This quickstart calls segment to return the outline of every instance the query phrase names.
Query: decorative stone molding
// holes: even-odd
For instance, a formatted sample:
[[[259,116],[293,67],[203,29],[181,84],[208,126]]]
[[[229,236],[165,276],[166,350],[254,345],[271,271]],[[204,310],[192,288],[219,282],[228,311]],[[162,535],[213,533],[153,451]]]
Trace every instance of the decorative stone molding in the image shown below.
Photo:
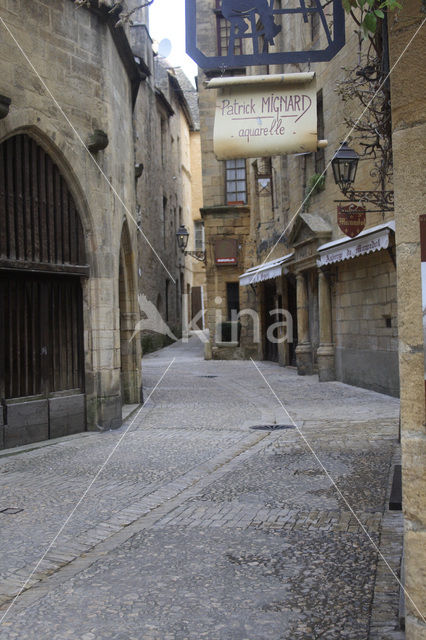
[[[87,146],[90,152],[95,153],[104,150],[108,146],[109,142],[107,134],[103,130],[95,129],[90,137],[89,137]]]
[[[2,119],[6,117],[9,113],[9,109],[11,104],[11,98],[8,97],[3,95],[0,95],[0,119]]]

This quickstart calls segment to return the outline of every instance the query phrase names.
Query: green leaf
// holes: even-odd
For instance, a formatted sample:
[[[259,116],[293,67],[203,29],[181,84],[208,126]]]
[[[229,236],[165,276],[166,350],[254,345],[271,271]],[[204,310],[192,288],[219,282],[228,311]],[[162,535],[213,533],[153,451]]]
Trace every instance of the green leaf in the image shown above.
[[[383,19],[385,14],[384,13],[383,11],[379,9],[375,9],[374,12],[376,16]]]
[[[368,32],[375,33],[377,24],[377,19],[374,13],[367,13],[365,17],[364,18],[362,25]]]
[[[396,0],[384,0],[379,6],[380,9],[383,8],[387,9],[391,11],[402,8],[402,4],[401,4]]]

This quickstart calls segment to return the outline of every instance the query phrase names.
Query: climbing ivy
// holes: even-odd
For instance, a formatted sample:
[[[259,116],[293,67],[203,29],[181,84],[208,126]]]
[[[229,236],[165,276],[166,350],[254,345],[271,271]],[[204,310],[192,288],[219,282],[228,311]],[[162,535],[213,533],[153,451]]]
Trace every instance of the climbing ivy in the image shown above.
[[[385,13],[389,13],[402,8],[402,6],[398,0],[341,0],[345,10],[352,18],[360,28],[364,37],[366,38],[376,33],[378,21],[384,19]],[[354,11],[359,10],[358,15]]]

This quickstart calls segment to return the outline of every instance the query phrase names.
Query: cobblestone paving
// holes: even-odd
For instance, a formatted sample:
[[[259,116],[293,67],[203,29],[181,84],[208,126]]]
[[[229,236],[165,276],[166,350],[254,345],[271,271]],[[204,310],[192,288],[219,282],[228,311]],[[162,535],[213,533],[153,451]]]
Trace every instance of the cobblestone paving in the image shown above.
[[[398,458],[397,437],[399,405],[393,398],[336,383],[319,384],[315,376],[300,378],[293,371],[262,362],[259,366],[343,494],[342,500],[296,429],[268,433],[251,430],[250,425],[290,422],[253,365],[247,362],[203,362],[196,340],[187,345],[177,344],[144,360],[146,398],[174,356],[176,361],[154,395],[136,418],[129,418],[130,429],[108,465],[10,610],[10,602],[126,427],[117,432],[86,434],[11,456],[0,456],[0,509],[11,505],[24,510],[14,515],[0,514],[3,553],[0,564],[0,620],[1,639],[86,640],[110,639],[143,640],[306,640],[311,639],[398,640],[404,636],[397,631],[398,586],[373,546],[378,544],[397,573],[401,548],[401,517],[385,509],[392,466]]]

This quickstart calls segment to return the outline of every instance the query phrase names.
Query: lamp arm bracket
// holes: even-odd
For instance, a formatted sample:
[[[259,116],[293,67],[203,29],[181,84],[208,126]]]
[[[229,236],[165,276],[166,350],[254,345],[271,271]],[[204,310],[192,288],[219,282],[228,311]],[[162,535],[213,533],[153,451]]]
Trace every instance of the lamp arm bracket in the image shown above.
[[[366,191],[356,190],[349,188],[347,188],[341,191],[347,200],[347,201],[360,204],[369,203],[374,205],[379,208],[376,210],[372,210],[369,212],[378,211],[394,211],[394,191],[372,191],[374,190]]]
[[[188,255],[192,257],[201,262],[206,262],[206,252],[202,250],[189,251],[185,250],[184,253],[185,256]]]

